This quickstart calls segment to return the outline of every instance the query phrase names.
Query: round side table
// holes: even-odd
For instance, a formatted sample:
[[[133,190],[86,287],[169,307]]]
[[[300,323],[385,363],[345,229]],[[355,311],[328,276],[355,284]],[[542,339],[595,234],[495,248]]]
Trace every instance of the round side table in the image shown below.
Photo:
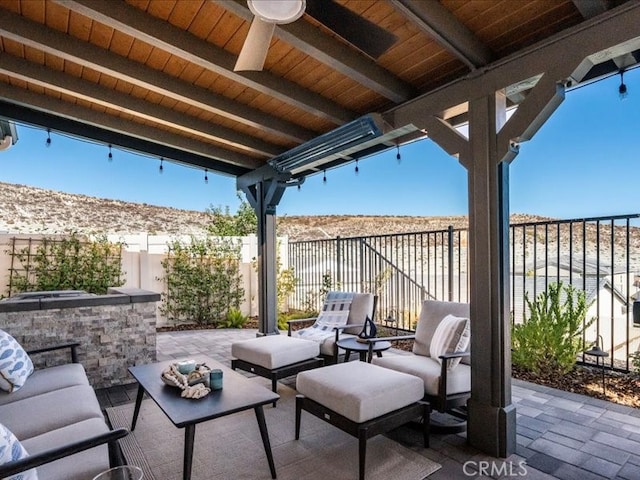
[[[351,352],[358,352],[360,361],[371,363],[371,358],[366,358],[369,351],[369,343],[363,342],[359,342],[353,337],[343,339],[341,339],[335,344],[340,348],[345,349],[345,362],[349,361]],[[382,357],[382,352],[389,349],[391,347],[391,343],[387,341],[381,341],[375,343],[372,350],[378,357]]]

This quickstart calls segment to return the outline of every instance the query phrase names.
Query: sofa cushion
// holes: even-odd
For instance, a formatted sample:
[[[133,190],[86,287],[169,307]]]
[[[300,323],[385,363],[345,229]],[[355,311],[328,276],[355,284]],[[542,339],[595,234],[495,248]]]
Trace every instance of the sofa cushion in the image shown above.
[[[108,446],[105,444],[38,467],[38,474],[41,479],[52,480],[85,480],[92,479],[101,472],[109,468]],[[31,454],[37,454],[58,446],[67,444],[71,442],[80,441],[107,432],[108,428],[103,419],[93,418],[68,425],[25,440],[22,443]]]
[[[373,313],[374,295],[370,293],[355,293],[352,301],[347,322],[347,325],[352,324],[360,325],[364,324],[367,317],[372,317]],[[346,328],[342,331],[345,333],[356,335],[362,331],[362,326],[351,328]]]
[[[325,338],[320,344],[320,354],[328,356],[334,356],[335,340],[335,335]],[[357,336],[355,335],[342,333],[339,338],[341,339],[354,338]]]
[[[23,386],[27,379],[34,369],[31,359],[19,343],[8,333],[0,329],[0,389],[10,393],[18,390]]]
[[[430,356],[430,346],[433,335],[439,323],[446,315],[451,314],[460,317],[469,318],[469,304],[463,303],[426,300],[422,305],[420,315],[417,323],[413,348],[413,353],[425,356]],[[466,358],[461,363],[467,363]]]
[[[437,360],[420,355],[386,355],[383,357],[373,357],[372,364],[413,375],[421,378],[424,384],[424,393],[428,395],[434,396],[438,394],[441,369],[441,365]],[[465,364],[460,364],[457,368],[452,371],[447,373],[447,394],[453,394],[467,392],[471,390],[471,367]]]
[[[467,318],[457,317],[453,315],[446,315],[438,325],[431,340],[430,349],[430,357],[435,359],[442,363],[440,356],[457,352],[466,352],[470,342],[469,321]],[[453,370],[460,362],[461,358],[453,358],[448,361],[447,366],[448,370]]]
[[[0,421],[6,425],[21,440],[33,437],[52,430],[74,423],[91,418],[101,418],[104,422],[104,417],[97,399],[91,387],[87,385],[78,385],[45,393],[24,399],[18,402],[13,402],[0,406]]]
[[[357,423],[364,422],[409,405],[421,399],[424,394],[422,381],[416,377],[363,362],[353,361],[324,367],[299,373],[296,379],[296,390],[301,394],[344,416]]]
[[[273,369],[296,363],[313,358],[318,356],[320,348],[318,342],[281,335],[271,335],[232,343],[231,352],[233,357],[246,361],[255,365],[259,365],[268,369]]]
[[[6,404],[26,398],[64,388],[77,385],[89,385],[85,370],[81,364],[76,363],[72,363],[41,369],[36,369],[24,386],[17,391],[10,394],[4,392],[0,392],[0,405]]]
[[[10,430],[2,424],[0,424],[0,464],[4,464],[13,461],[22,459],[28,457],[27,450]],[[35,469],[29,470],[10,477],[6,480],[37,480],[38,476]]]

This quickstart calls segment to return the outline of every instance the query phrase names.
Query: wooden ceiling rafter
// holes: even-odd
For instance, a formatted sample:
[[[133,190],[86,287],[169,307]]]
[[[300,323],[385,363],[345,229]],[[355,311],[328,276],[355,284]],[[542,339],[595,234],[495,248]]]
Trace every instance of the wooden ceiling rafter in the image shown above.
[[[182,160],[229,174],[242,173],[264,164],[272,157],[366,114],[383,114],[395,131],[385,133],[378,144],[327,158],[327,169],[397,144],[426,136],[423,128],[394,122],[432,114],[441,119],[442,110],[467,102],[471,85],[476,96],[507,87],[511,105],[528,101],[527,80],[543,72],[565,76],[563,61],[578,62],[571,51],[550,66],[548,59],[532,56],[528,65],[512,61],[530,49],[540,49],[609,18],[608,10],[631,11],[635,1],[615,0],[535,0],[514,3],[509,0],[324,0],[330,7],[360,17],[364,24],[396,39],[380,55],[363,52],[368,48],[346,33],[338,21],[331,31],[332,19],[310,9],[295,23],[276,26],[263,72],[236,72],[232,71],[253,17],[243,0],[111,0],[0,0],[0,97],[21,106],[15,110],[31,119],[41,110],[40,126],[51,120],[58,107],[63,124],[81,133],[83,120],[96,141],[115,141],[106,130],[115,129],[125,148],[151,148],[156,153],[173,147],[172,154],[180,157],[180,149],[186,149]],[[640,46],[633,44],[588,56],[573,73],[572,81],[589,80],[640,61]],[[459,121],[464,115],[448,111],[448,123]],[[438,120],[427,120],[434,130],[447,126]],[[321,168],[316,166],[308,172],[295,172],[301,177]],[[122,125],[132,128],[127,140]],[[80,116],[76,119],[70,112],[77,107]],[[35,101],[37,94],[52,98]]]
[[[352,79],[396,103],[404,102],[415,95],[415,90],[411,85],[402,81],[361,54],[355,52],[343,44],[324,35],[314,28],[310,28],[306,23],[297,21],[286,25],[277,25],[274,31],[274,37],[279,38],[291,45],[297,50],[329,66],[334,70]],[[246,21],[251,21],[253,17],[244,0],[210,0],[222,5],[227,9]]]
[[[87,0],[50,0],[58,3],[97,22],[107,24],[150,45],[155,45],[166,51],[183,58],[205,69],[227,77],[238,83],[297,107],[302,110],[332,121],[337,125],[355,118],[354,114],[347,109],[317,94],[314,94],[295,83],[286,81],[267,72],[234,72],[235,55],[168,24],[122,2],[94,2]]]
[[[199,107],[248,125],[270,131],[274,134],[298,142],[308,140],[315,134],[295,124],[239,104],[221,96],[179,81],[174,78],[145,66],[89,44],[80,43],[61,33],[43,27],[16,15],[7,14],[0,16],[0,35],[24,45],[81,65],[121,80]]]
[[[405,15],[409,17],[421,29],[461,60],[470,70],[474,70],[491,62],[494,56],[490,49],[482,42],[447,9],[437,2],[426,2],[418,0],[391,0],[394,6]]]

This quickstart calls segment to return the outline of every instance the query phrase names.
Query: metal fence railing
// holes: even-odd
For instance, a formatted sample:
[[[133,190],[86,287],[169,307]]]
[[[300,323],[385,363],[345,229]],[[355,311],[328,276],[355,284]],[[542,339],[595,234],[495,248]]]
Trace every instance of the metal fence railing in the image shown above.
[[[640,325],[634,325],[631,313],[634,299],[640,298],[640,228],[636,225],[640,214],[514,224],[510,228],[511,308],[514,322],[522,322],[527,316],[525,295],[532,299],[551,283],[560,281],[585,291],[588,301],[593,301],[589,316],[597,319],[585,333],[585,341],[592,342],[601,334],[608,350],[615,353],[608,359],[611,367],[629,370],[629,355],[640,348]],[[469,302],[467,230],[450,227],[446,230],[293,242],[289,242],[289,266],[293,268],[298,283],[289,303],[292,308],[317,310],[322,306],[323,292],[332,289],[351,291],[372,292],[378,295],[377,322],[384,323],[385,319],[393,318],[400,329],[413,330],[424,299]]]

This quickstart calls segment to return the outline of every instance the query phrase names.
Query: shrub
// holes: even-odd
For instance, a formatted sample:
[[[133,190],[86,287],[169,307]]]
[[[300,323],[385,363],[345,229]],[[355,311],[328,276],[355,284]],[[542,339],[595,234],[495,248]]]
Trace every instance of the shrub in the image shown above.
[[[313,319],[309,322],[312,323],[318,315],[319,313],[316,311],[291,310],[285,313],[278,313],[278,328],[281,330],[288,330],[288,321],[292,320],[301,319]]]
[[[12,255],[19,268],[11,268],[10,294],[27,291],[80,290],[96,294],[106,294],[109,287],[116,287],[124,284],[123,274],[121,266],[121,254],[123,243],[110,243],[104,235],[90,240],[73,233],[66,237],[55,239],[45,237],[39,241],[35,240],[27,247]]]
[[[630,355],[632,366],[633,371],[637,372],[635,373],[640,373],[640,351],[638,351]]]
[[[244,296],[240,271],[240,245],[230,240],[207,237],[203,239],[192,238],[190,244],[184,245],[178,241],[171,242],[169,246],[169,254],[162,263],[165,273],[166,291],[163,295],[161,311],[169,320],[193,322],[199,325],[214,325],[226,318],[231,309],[238,309]]]
[[[225,318],[218,323],[218,327],[223,328],[243,328],[248,319],[239,309],[235,308],[230,308]]]
[[[531,316],[520,324],[514,324],[512,331],[512,360],[514,365],[536,373],[542,372],[561,375],[568,372],[575,365],[578,354],[584,350],[583,333],[596,318],[586,321],[586,314],[590,305],[586,301],[585,292],[570,285],[564,286],[561,282],[548,285],[547,291],[540,293],[533,302],[525,294],[525,299]]]

